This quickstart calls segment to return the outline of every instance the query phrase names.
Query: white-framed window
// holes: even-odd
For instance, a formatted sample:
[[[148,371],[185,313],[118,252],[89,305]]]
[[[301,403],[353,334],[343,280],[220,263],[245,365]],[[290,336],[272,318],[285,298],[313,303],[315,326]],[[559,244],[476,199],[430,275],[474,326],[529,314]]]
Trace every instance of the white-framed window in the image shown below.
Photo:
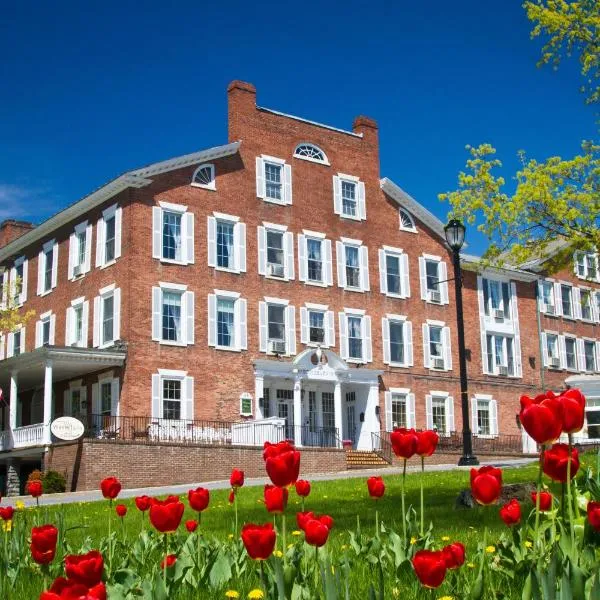
[[[86,220],[76,226],[70,236],[69,245],[68,279],[71,280],[82,276],[89,272],[91,268],[92,238],[92,225]]]
[[[99,290],[99,295],[94,298],[94,319],[93,346],[101,348],[112,346],[114,342],[120,339],[121,290],[120,288],[116,288],[115,283]]]
[[[552,316],[559,314],[561,313],[557,308],[556,296],[557,288],[557,284],[551,280],[538,280],[538,303],[540,312]]]
[[[379,250],[379,259],[380,287],[381,293],[385,294],[391,297],[402,298],[406,298],[410,297],[409,265],[408,260],[408,255],[402,251],[402,249],[385,246]]]
[[[416,427],[415,410],[415,394],[410,392],[409,388],[391,388],[385,392],[385,405],[386,417],[385,426],[387,431],[392,431],[397,428],[412,428]]]
[[[267,202],[286,205],[292,205],[292,184],[291,165],[278,158],[265,155],[256,158],[256,179],[257,197]]]
[[[578,371],[577,338],[565,335],[560,337],[559,344],[561,355],[561,362],[564,368],[570,371]]]
[[[491,279],[485,277],[481,279],[484,301],[484,307],[485,315],[489,316],[498,321],[502,321],[511,319],[511,294],[509,282]]]
[[[594,320],[594,312],[593,293],[591,289],[587,288],[577,288],[577,293],[575,299],[578,304],[578,310],[576,311],[581,319],[586,321],[593,322]]]
[[[399,216],[400,230],[408,232],[417,233],[415,222],[411,214],[404,208],[400,207],[399,210]]]
[[[543,358],[543,365],[548,368],[554,369],[558,369],[562,368],[561,361],[561,351],[558,332],[544,332],[541,334],[542,338],[542,346],[544,350],[542,360]]]
[[[596,439],[600,438],[600,398],[590,398],[589,395],[586,399],[586,415],[587,437],[590,439]]]
[[[454,416],[454,399],[447,392],[434,391],[426,395],[426,423],[427,429],[434,429],[440,436],[448,435],[455,431]]]
[[[41,251],[38,256],[38,286],[37,295],[44,295],[51,292],[57,285],[58,263],[58,243],[53,239],[44,244]]]
[[[258,246],[258,270],[259,274],[269,278],[284,280],[293,280],[295,276],[294,269],[294,237],[293,233],[287,231],[287,226],[283,226],[266,222],[257,228]]]
[[[194,263],[194,214],[187,210],[187,206],[160,201],[158,206],[152,208],[153,231],[152,254],[154,258],[163,262],[186,265]]]
[[[324,234],[303,229],[303,233],[298,235],[298,252],[299,280],[311,285],[322,286],[329,286],[333,285],[332,255],[332,245],[331,240],[326,239]]]
[[[328,348],[335,346],[335,323],[334,312],[329,310],[327,305],[315,304],[306,302],[304,306],[300,308],[301,336],[301,343],[308,345],[315,346],[319,345],[323,347]]]
[[[47,311],[47,312],[40,314],[36,324],[36,331],[35,347],[38,348],[42,346],[53,346],[55,343],[55,333],[56,315],[51,312],[53,311]]]
[[[240,395],[240,416],[247,417],[251,417],[253,414],[252,408],[253,404],[253,399],[251,393],[245,392]]]
[[[573,306],[573,288],[570,284],[560,283],[560,292],[561,314],[565,317],[570,318],[574,318],[575,314]]]
[[[447,268],[446,263],[438,256],[434,256],[425,254],[419,257],[419,269],[421,293],[421,298],[427,302],[439,304],[449,304]]]
[[[210,190],[216,190],[215,165],[211,163],[205,163],[198,166],[193,175],[191,184],[192,186]]]
[[[275,298],[265,297],[264,301],[259,301],[259,351],[271,354],[290,356],[296,354],[296,338],[295,315],[295,306],[289,306],[288,300]]]
[[[598,281],[600,277],[599,264],[599,257],[597,253],[580,251],[575,253],[574,258],[574,270],[576,275],[580,278],[594,281]]]
[[[364,310],[344,308],[344,312],[339,312],[340,351],[342,358],[348,362],[355,363],[363,363],[372,362],[371,316],[366,316]]]
[[[152,339],[166,345],[173,345],[184,346],[194,344],[194,308],[195,296],[194,292],[188,291],[187,286],[178,284],[159,282],[159,285],[152,288]]]
[[[2,267],[3,271],[0,271],[0,309],[5,309],[8,304],[8,299],[10,295],[10,286],[9,277],[10,275],[9,270]]]
[[[208,294],[208,345],[221,350],[239,351],[247,349],[247,303],[246,299],[241,298],[239,293],[215,289],[213,294]]]
[[[599,371],[598,360],[598,344],[596,341],[587,339],[582,339],[581,344],[583,351],[583,355],[581,363],[582,367],[582,370],[588,373]]]
[[[336,241],[337,270],[338,286],[348,291],[365,292],[370,290],[369,275],[368,252],[367,246],[362,245],[362,241],[346,238],[341,238],[341,241]]]
[[[14,264],[10,272],[10,293],[16,305],[21,306],[27,301],[28,275],[28,260],[23,256],[22,256],[15,260]],[[8,275],[7,271],[4,272]]]
[[[365,184],[357,177],[339,173],[333,176],[334,213],[346,218],[356,220],[366,220],[366,211]]]
[[[24,326],[20,326],[7,334],[7,359],[22,354],[26,351],[26,330]]]
[[[485,352],[484,373],[491,375],[510,376],[517,376],[518,374],[515,356],[515,341],[513,336],[496,333],[487,333],[485,337]]]
[[[596,318],[597,322],[600,322],[600,290],[596,290],[594,293],[594,303],[596,315]]]
[[[194,378],[188,375],[186,371],[163,369],[158,369],[158,373],[152,375],[152,415],[153,419],[170,420],[194,420]]]
[[[81,379],[80,380],[70,381],[69,386],[64,392],[63,409],[64,416],[71,416],[81,419],[85,423],[87,423],[88,406],[87,399],[87,388]]]
[[[452,369],[451,336],[450,333],[450,328],[446,326],[444,322],[429,320],[422,325],[424,361],[425,368],[448,371]]]
[[[65,342],[65,346],[87,347],[89,314],[89,301],[86,301],[84,297],[80,297],[71,301],[71,305],[67,308],[66,315]]]
[[[392,366],[408,367],[414,364],[413,356],[412,323],[402,315],[387,314],[382,320],[383,362]]]
[[[118,204],[114,204],[104,210],[97,223],[96,232],[96,267],[103,268],[114,263],[121,255],[122,221],[122,208]]]
[[[300,159],[321,164],[328,165],[330,164],[324,151],[316,145],[308,142],[302,142],[296,146],[293,156]]]
[[[99,374],[97,383],[92,384],[92,409],[93,421],[97,423],[99,429],[109,428],[107,430],[114,434],[114,430],[113,421],[109,420],[107,423],[97,417],[113,417],[119,415],[119,402],[120,382],[118,377],[114,377],[112,371]]]
[[[490,394],[476,394],[471,400],[473,435],[480,437],[494,437],[498,435],[498,424],[497,403]]]
[[[208,228],[208,265],[218,270],[239,273],[246,271],[246,224],[239,222],[239,217],[215,212],[207,218]]]

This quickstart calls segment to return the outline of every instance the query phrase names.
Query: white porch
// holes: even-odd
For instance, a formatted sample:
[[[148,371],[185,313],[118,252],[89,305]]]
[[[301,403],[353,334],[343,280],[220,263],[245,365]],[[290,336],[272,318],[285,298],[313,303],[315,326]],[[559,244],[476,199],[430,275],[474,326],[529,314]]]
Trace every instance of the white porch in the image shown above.
[[[275,417],[285,420],[285,437],[293,440],[297,446],[341,447],[343,441],[347,441],[356,449],[369,451],[372,447],[371,433],[380,432],[379,407],[379,378],[383,371],[364,368],[352,368],[333,351],[311,348],[304,351],[291,361],[260,359],[255,361],[255,419]]]

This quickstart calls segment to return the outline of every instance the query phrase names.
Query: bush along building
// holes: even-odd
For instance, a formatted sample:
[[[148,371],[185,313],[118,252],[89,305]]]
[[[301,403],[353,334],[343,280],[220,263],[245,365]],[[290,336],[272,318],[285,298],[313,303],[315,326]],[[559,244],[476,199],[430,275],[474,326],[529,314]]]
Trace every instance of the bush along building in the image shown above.
[[[259,472],[260,447],[265,440],[293,439],[315,471],[346,468],[343,446],[389,458],[386,432],[397,426],[438,429],[449,452],[459,450],[461,422],[452,255],[445,241],[443,223],[380,171],[377,122],[360,115],[349,132],[257,106],[255,86],[235,80],[228,87],[228,143],[129,171],[35,227],[11,220],[0,227],[0,280],[3,291],[36,317],[0,337],[0,384],[5,399],[0,432],[0,478],[12,494],[33,467],[64,471],[71,489],[95,487],[99,474],[114,471],[128,486],[191,481],[225,474],[235,460]],[[600,438],[599,336],[600,290],[597,255],[576,255],[573,271],[547,276],[543,262],[512,268],[482,270],[478,257],[463,256],[465,317],[470,413],[476,451],[494,453],[534,451],[516,420],[518,396],[547,387],[584,386],[590,398],[585,436]],[[76,442],[63,442],[51,435],[50,422],[66,414],[84,423],[84,436]],[[157,468],[166,456],[195,465],[187,473]]]

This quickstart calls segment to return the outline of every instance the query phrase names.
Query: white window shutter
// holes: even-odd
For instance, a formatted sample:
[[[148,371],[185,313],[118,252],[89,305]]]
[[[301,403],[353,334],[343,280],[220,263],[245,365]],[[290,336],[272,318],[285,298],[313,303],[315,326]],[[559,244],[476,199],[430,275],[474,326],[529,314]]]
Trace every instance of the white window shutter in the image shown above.
[[[266,265],[267,261],[266,256],[266,230],[264,226],[258,226],[257,229],[258,255],[258,271],[259,275],[266,275]]]
[[[489,403],[490,427],[491,435],[497,436],[499,434],[498,427],[497,401],[493,399]]]
[[[480,335],[481,354],[482,366],[482,372],[488,375],[487,344],[485,317],[484,294],[483,289],[484,282],[482,276],[478,275],[477,278],[477,286],[478,308],[479,315]]]
[[[522,377],[522,356],[520,340],[520,329],[518,308],[517,299],[517,291],[515,282],[511,282],[510,286],[511,294],[511,305],[513,324],[515,335],[514,334],[513,352],[515,363],[515,375],[518,377]]]
[[[73,277],[73,269],[75,261],[76,253],[79,250],[76,247],[77,238],[74,232],[70,234],[69,241],[69,246],[68,269],[68,278],[70,281]]]
[[[295,277],[294,260],[294,234],[291,232],[285,232],[284,235],[285,264],[286,278],[289,280],[293,280]]]
[[[238,350],[247,350],[247,303],[246,299],[240,298],[235,303],[235,314],[237,330],[238,335],[236,341]]]
[[[478,403],[477,398],[473,397],[471,400],[471,424],[472,434],[476,437],[479,433],[478,418],[478,412],[477,407]],[[491,410],[490,412],[490,426],[491,424]]]
[[[259,302],[259,350],[262,352],[267,352],[267,342],[268,338],[267,319],[268,318],[267,303],[263,301]]]
[[[367,246],[361,246],[360,249],[361,279],[361,287],[363,291],[370,291],[369,267],[368,254],[368,250]]]
[[[346,314],[342,312],[339,315],[339,324],[340,346],[340,354],[345,361],[348,357],[348,350],[347,327]]]
[[[184,292],[184,300],[186,323],[185,331],[186,335],[185,343],[189,344],[195,344],[195,322],[194,318],[195,300],[195,294],[191,291]]]
[[[258,198],[264,199],[265,195],[265,188],[264,165],[264,160],[260,157],[256,157],[256,192]]]
[[[42,332],[43,328],[42,321],[38,320],[35,325],[35,348],[39,348],[42,344]]]
[[[209,267],[216,267],[217,263],[216,235],[216,218],[210,215],[207,219],[207,228],[208,262]]]
[[[217,303],[215,294],[208,294],[208,345],[213,347],[216,346],[217,342],[216,319]]]
[[[332,286],[333,284],[332,254],[332,244],[331,240],[327,239],[323,241],[323,245],[325,261],[325,274],[324,278],[326,286]]]
[[[577,339],[576,342],[578,363],[579,371],[584,372],[586,371],[585,350],[584,339]]]
[[[336,241],[337,272],[338,286],[343,288],[346,287],[345,264],[345,252],[343,243],[339,241]]]
[[[386,262],[386,252],[382,249],[378,249],[379,263],[380,285],[380,290],[382,294],[387,294],[387,285]]]
[[[412,324],[409,320],[404,323],[404,330],[405,358],[406,366],[414,366],[413,338],[412,331]]]
[[[306,281],[307,277],[307,260],[306,237],[300,233],[298,236],[298,267],[299,277],[298,277],[300,281]]]
[[[384,397],[385,399],[385,421],[386,431],[393,431],[394,427],[392,416],[392,393],[389,391],[385,391]]]
[[[430,430],[433,429],[433,425],[432,402],[432,395],[425,395],[426,405],[426,429]]]
[[[546,333],[542,332],[541,335],[542,357],[542,363],[544,367],[548,367],[548,356],[547,337]],[[577,340],[577,343],[579,343],[579,340]]]
[[[562,315],[562,303],[561,288],[561,284],[555,281],[554,286],[554,291],[555,309],[555,313],[558,317]]]
[[[443,261],[439,263],[439,275],[440,281],[444,282],[439,286],[441,297],[442,304],[449,304],[449,292],[447,268],[447,264]]]
[[[115,211],[115,260],[121,256],[122,240],[122,207],[118,206]]]
[[[334,174],[333,179],[333,185],[334,207],[334,213],[339,215],[342,214],[341,186],[340,178]]]
[[[363,346],[364,350],[363,356],[365,357],[365,362],[372,362],[372,346],[371,323],[371,316],[364,316],[362,320],[364,328]]]
[[[63,401],[63,411],[64,415],[69,416],[73,415],[72,414],[72,402],[71,393],[70,389],[66,389],[64,392]]]
[[[246,272],[246,223],[236,223],[234,229],[235,247],[236,245],[237,256],[236,267],[239,272]]]
[[[563,370],[566,368],[566,352],[565,335],[558,335],[558,345],[560,362],[560,366]]]
[[[184,386],[185,392],[184,399],[182,405],[181,415],[182,419],[189,420],[194,420],[194,378],[187,375],[184,379]]]
[[[25,259],[23,263],[21,287],[20,303],[24,303],[27,299],[28,279],[28,259]]]
[[[104,237],[104,220],[102,217],[98,219],[96,226],[96,254],[95,267],[101,267],[104,262],[104,245],[103,241]]]
[[[283,168],[284,184],[284,198],[286,204],[291,205],[292,203],[292,172],[291,165],[285,164]]]
[[[91,256],[92,242],[93,228],[91,223],[89,223],[86,228],[86,244],[84,264],[84,270],[86,273],[90,271],[91,267]]]
[[[88,336],[89,314],[89,301],[84,301],[83,305],[82,318],[82,339],[83,347],[88,347]]]
[[[58,264],[58,260],[59,246],[56,241],[53,246],[52,252],[53,256],[52,271],[52,280],[51,287],[54,288],[57,286]]]
[[[358,198],[358,213],[361,220],[366,220],[366,205],[365,190],[365,186],[364,182],[359,182],[357,186]]]
[[[186,212],[183,216],[183,220],[185,236],[185,254],[184,259],[187,264],[194,264],[195,258],[195,247],[194,242],[195,238],[194,231],[194,214],[191,212]]]
[[[114,323],[113,338],[115,341],[121,339],[121,328],[120,330],[121,322],[121,289],[117,287],[114,291]]]
[[[429,369],[430,365],[430,360],[429,337],[429,328],[427,324],[422,324],[422,335],[424,362],[424,367]]]
[[[543,280],[538,280],[537,284],[538,302],[538,307],[540,312],[542,313],[546,313],[546,306],[544,301],[543,290]]]
[[[450,433],[455,431],[454,406],[454,399],[451,395],[446,398],[446,409],[447,415],[446,426],[447,430],[446,433]]]
[[[330,347],[335,347],[335,317],[333,311],[327,311],[325,315],[326,323],[326,338],[325,336],[326,345]]]
[[[305,307],[300,307],[300,315],[301,327],[300,336],[301,340],[300,340],[302,344],[308,344],[310,339],[309,334],[309,320],[308,309]]]
[[[152,374],[152,418],[156,419],[160,419],[163,417],[161,395],[161,389],[160,391],[161,384],[160,375],[156,374]]]
[[[452,370],[452,363],[451,340],[451,333],[449,327],[444,327],[442,330],[443,347],[444,357],[444,364],[446,370]]]
[[[14,332],[9,332],[7,338],[7,358],[13,357],[14,353]]]
[[[155,205],[152,209],[152,257],[155,259],[162,259],[162,209]]]
[[[120,380],[117,378],[113,378],[111,382],[111,416],[118,416],[120,413]]]
[[[56,314],[52,314],[50,317],[50,326],[49,339],[49,343],[51,346],[55,345],[55,340],[56,318]]]
[[[41,295],[43,293],[44,269],[44,265],[45,259],[43,251],[40,251],[38,255],[38,267],[37,290],[37,295]],[[5,277],[7,278],[7,273]],[[6,288],[6,284],[4,287]]]
[[[416,405],[415,398],[415,394],[410,392],[407,396],[407,428],[415,428],[416,426],[415,403]]]
[[[410,288],[409,269],[409,265],[408,256],[405,252],[400,256],[401,278],[402,282],[401,289],[401,294],[403,298],[410,298],[411,293]]]
[[[0,334],[0,360],[3,360],[5,357],[5,336],[4,334]]]
[[[99,387],[99,383],[92,383],[92,415],[100,415],[100,408]]]
[[[422,300],[427,300],[427,286],[426,273],[425,260],[422,256],[418,258],[419,270],[420,281],[421,297]]]
[[[68,307],[66,311],[65,332],[65,346],[71,346],[74,340],[74,334],[73,336],[74,331],[73,320],[73,307]]]
[[[600,371],[600,341],[596,341],[595,345],[596,353],[595,359],[596,363],[595,367],[596,371]]]
[[[575,319],[582,319],[581,302],[581,290],[577,287],[572,287],[573,314]]]
[[[382,323],[382,332],[383,354],[383,360],[384,364],[390,364],[390,344],[389,325],[389,321],[387,318],[383,317],[381,321]]]
[[[286,322],[287,330],[286,334],[287,342],[286,347],[288,355],[296,355],[296,338],[295,315],[295,306],[288,306],[286,310]]]

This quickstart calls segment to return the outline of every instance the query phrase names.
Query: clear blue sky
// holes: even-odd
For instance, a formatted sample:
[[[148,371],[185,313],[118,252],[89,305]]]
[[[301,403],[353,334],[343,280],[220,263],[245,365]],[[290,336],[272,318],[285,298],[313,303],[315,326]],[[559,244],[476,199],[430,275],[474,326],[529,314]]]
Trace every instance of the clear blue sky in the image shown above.
[[[413,2],[402,0],[394,2],[202,2],[187,3],[93,2],[11,2],[3,7],[0,25],[0,218],[14,217],[40,221],[124,171],[152,162],[226,142],[226,83],[235,78],[255,83],[260,105],[348,129],[357,114],[370,115],[380,123],[381,171],[444,220],[448,208],[437,200],[437,193],[455,188],[457,172],[465,163],[464,145],[488,141],[496,146],[507,168],[516,169],[516,151],[524,149],[537,158],[575,153],[582,138],[591,138],[595,132],[593,115],[578,92],[580,81],[575,62],[556,71],[536,68],[541,42],[529,40],[530,27],[518,0],[495,2],[476,0]],[[471,251],[482,251],[483,243],[471,236]]]

